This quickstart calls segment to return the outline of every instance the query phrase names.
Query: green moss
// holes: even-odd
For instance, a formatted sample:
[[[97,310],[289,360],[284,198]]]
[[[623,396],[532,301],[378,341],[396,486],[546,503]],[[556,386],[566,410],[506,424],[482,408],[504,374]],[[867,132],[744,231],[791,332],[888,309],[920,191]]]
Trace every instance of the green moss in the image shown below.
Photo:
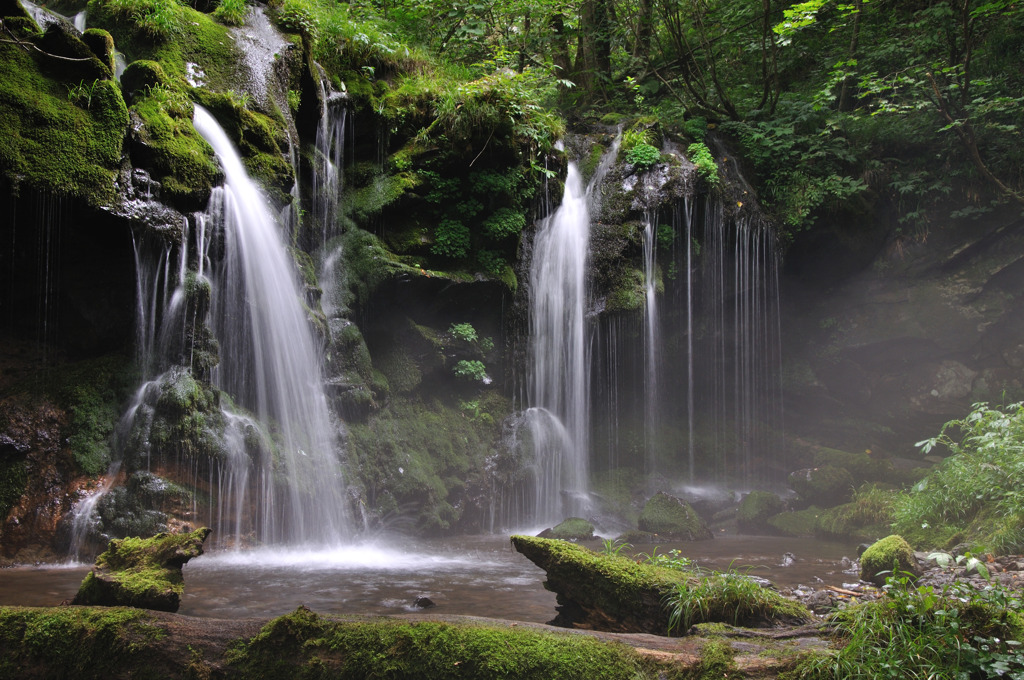
[[[847,470],[828,465],[796,471],[790,474],[788,480],[789,485],[805,502],[823,507],[832,507],[849,501],[853,494],[854,487],[853,477]]]
[[[894,508],[898,492],[879,488],[872,485],[865,485],[856,492],[851,502],[822,512],[815,527],[817,534],[827,537],[846,538],[861,540],[874,540],[877,536],[888,534],[894,519]]]
[[[921,572],[911,547],[901,536],[893,534],[874,543],[861,556],[861,563],[860,579],[878,584],[883,585],[887,576],[892,575],[893,569],[917,575]]]
[[[147,614],[137,609],[64,607],[50,608],[1,607],[0,612],[0,671],[6,669],[12,671],[7,677],[30,677],[79,678],[83,680],[97,680],[115,677],[123,667],[139,661],[152,652],[146,648],[150,642],[163,636],[164,632]]]
[[[705,523],[687,503],[679,499],[664,493],[658,493],[646,503],[638,521],[638,530],[659,534],[678,537],[687,540],[699,540],[712,538],[712,534]]]
[[[268,623],[255,637],[236,646],[229,656],[230,665],[250,679],[267,680],[301,677],[314,678],[430,678],[434,680],[509,678],[547,680],[626,680],[658,677],[654,666],[625,645],[604,643],[588,637],[535,631],[521,628],[462,625],[434,622],[403,623],[388,621],[353,623],[333,621],[303,608]]]
[[[28,480],[27,463],[21,456],[8,456],[0,460],[0,522],[5,521],[10,510],[16,505],[27,488]]]
[[[727,641],[711,639],[704,643],[700,650],[700,661],[693,675],[696,680],[708,680],[734,677],[738,677],[735,672],[734,663],[735,652]]]
[[[769,518],[768,523],[774,532],[785,536],[804,537],[811,537],[815,535],[817,523],[823,511],[815,505],[803,510],[792,512],[784,512]]]
[[[97,28],[89,28],[82,34],[82,40],[111,73],[114,73],[115,68],[114,51],[114,42],[112,37],[107,31]]]
[[[646,294],[644,272],[638,269],[628,268],[624,270],[608,296],[605,308],[606,312],[629,311],[641,310],[645,304]]]
[[[144,90],[135,94],[132,110],[141,120],[142,126],[133,131],[132,155],[137,164],[147,169],[153,178],[162,184],[162,198],[186,208],[199,209],[206,203],[213,186],[220,176],[220,171],[214,159],[212,148],[198,135],[192,124],[193,107],[190,101],[179,91],[167,87],[147,85]],[[158,69],[137,69],[138,79],[133,75],[131,81],[147,82],[159,74]]]
[[[821,447],[814,452],[814,465],[818,467],[825,466],[839,467],[847,470],[851,475],[855,484],[866,482],[883,482],[892,483],[895,472],[891,461],[864,453],[851,453],[839,450]]]
[[[90,22],[102,26],[110,31],[120,51],[125,54],[129,62],[139,59],[158,61],[177,86],[186,87],[186,63],[201,64],[202,72],[200,79],[205,87],[218,91],[227,91],[238,81],[242,56],[230,34],[229,29],[215,21],[209,16],[171,0],[90,0],[89,7]],[[138,24],[132,14],[132,4],[151,1],[166,5],[174,24],[174,40],[155,40],[145,27]]]
[[[352,468],[352,478],[360,481],[365,489],[368,508],[375,515],[397,517],[400,512],[420,531],[436,534],[447,533],[456,528],[466,508],[467,486],[482,474],[495,439],[501,430],[498,424],[512,408],[505,399],[487,392],[479,399],[479,406],[493,417],[488,419],[472,417],[452,401],[436,396],[422,398],[394,396],[386,408],[372,415],[366,423],[349,423],[348,453]]]
[[[113,604],[176,611],[184,590],[184,582],[181,567],[190,559],[202,554],[202,544],[211,532],[210,528],[200,528],[190,533],[174,534],[159,534],[151,538],[128,537],[111,541],[107,550],[98,556],[94,567],[84,579],[73,603],[80,605]]]
[[[737,525],[740,532],[754,534],[769,532],[768,519],[784,511],[786,503],[778,495],[770,492],[755,490],[743,497],[737,512]]]
[[[544,537],[570,541],[587,540],[594,538],[594,525],[585,519],[577,517],[570,517],[563,521],[553,528],[544,532]]]
[[[77,78],[66,80],[61,68],[13,44],[0,43],[0,59],[4,64],[4,76],[0,81],[0,173],[14,188],[22,185],[83,198],[92,205],[110,204],[115,198],[114,181],[121,163],[123,140],[128,121],[127,109],[116,83],[102,80],[85,82]],[[69,92],[79,85],[87,96],[76,98],[77,104],[69,101]]]

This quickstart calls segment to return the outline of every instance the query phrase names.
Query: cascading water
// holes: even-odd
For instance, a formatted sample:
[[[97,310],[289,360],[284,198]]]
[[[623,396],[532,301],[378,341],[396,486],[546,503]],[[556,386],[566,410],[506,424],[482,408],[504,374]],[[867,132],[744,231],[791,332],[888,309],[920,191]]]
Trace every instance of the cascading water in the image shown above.
[[[533,523],[555,522],[567,516],[585,514],[588,504],[590,442],[590,356],[586,314],[588,298],[587,275],[590,223],[589,202],[600,197],[592,191],[601,182],[617,155],[620,140],[617,136],[586,189],[576,165],[569,162],[562,203],[554,213],[542,221],[535,236],[530,273],[530,309],[531,361],[530,396],[532,407],[524,414],[534,449],[534,494],[532,511],[528,515]]]
[[[575,164],[569,163],[562,204],[539,228],[534,244],[534,258],[530,271],[532,380],[531,385],[532,415],[529,425],[535,451],[536,489],[533,517],[536,522],[557,521],[567,515],[579,514],[576,500],[586,494],[589,469],[589,359],[586,340],[586,268],[590,226],[586,192]],[[551,426],[551,417],[558,420],[565,433]],[[562,492],[572,499],[563,511]]]
[[[221,347],[221,362],[213,373],[214,383],[273,427],[278,460],[271,456],[258,461],[259,517],[256,532],[264,543],[337,543],[350,532],[344,484],[336,447],[336,432],[332,424],[324,394],[318,353],[301,300],[294,269],[263,196],[246,174],[238,154],[217,122],[202,107],[196,107],[194,122],[197,131],[211,144],[225,171],[226,184],[211,201],[210,219],[224,229],[225,257],[219,272],[213,273],[212,325]],[[250,475],[248,459],[238,459],[233,487],[252,489],[253,483],[241,484],[236,478]]]
[[[649,210],[645,212],[642,235],[645,302],[644,310],[645,324],[644,350],[645,362],[644,395],[646,469],[650,474],[656,470],[655,441],[659,409],[658,388],[659,352],[660,335],[656,289],[656,272],[657,210]]]

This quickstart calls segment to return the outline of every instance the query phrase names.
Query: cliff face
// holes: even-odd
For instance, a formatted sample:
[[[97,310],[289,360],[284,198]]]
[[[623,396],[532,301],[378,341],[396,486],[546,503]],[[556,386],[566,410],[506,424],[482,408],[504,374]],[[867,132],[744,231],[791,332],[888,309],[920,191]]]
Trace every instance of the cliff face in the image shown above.
[[[1020,235],[1021,219],[1013,210],[968,223],[949,220],[912,239],[886,235],[884,214],[876,217],[875,226],[852,231],[837,225],[796,244],[787,256],[785,286],[785,370],[787,431],[853,451],[869,449],[900,456],[917,457],[913,444],[935,434],[944,421],[963,416],[974,402],[1010,403],[1024,398],[1024,358],[1022,309],[1024,290],[1024,239]]]

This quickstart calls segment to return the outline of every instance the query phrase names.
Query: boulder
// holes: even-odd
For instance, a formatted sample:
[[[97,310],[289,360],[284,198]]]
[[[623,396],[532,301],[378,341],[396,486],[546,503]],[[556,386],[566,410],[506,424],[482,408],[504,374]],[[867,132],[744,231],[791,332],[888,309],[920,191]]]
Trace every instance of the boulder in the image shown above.
[[[740,533],[751,534],[771,534],[775,532],[769,524],[767,520],[787,509],[784,500],[776,494],[765,491],[753,491],[743,497],[739,506],[736,517],[737,521],[737,527]]]
[[[203,553],[202,545],[211,532],[210,528],[200,528],[190,533],[176,534],[161,533],[151,538],[130,537],[111,541],[108,550],[98,556],[94,567],[83,581],[72,605],[125,606],[171,612],[178,610],[184,589],[182,570],[184,564]]]
[[[646,503],[638,521],[638,529],[643,532],[647,532],[658,535],[662,538],[693,541],[713,538],[713,534],[706,524],[687,502],[660,491]]]
[[[829,465],[799,470],[790,474],[788,480],[789,485],[800,497],[806,504],[827,508],[846,503],[852,498],[854,481],[852,475],[846,469]]]
[[[550,538],[570,541],[589,540],[594,538],[594,527],[590,522],[585,519],[577,517],[570,517],[563,521],[553,528],[546,529],[538,535],[543,538]]]
[[[880,586],[884,585],[886,578],[892,574],[894,570],[910,573],[914,578],[920,577],[923,571],[918,563],[911,546],[901,536],[894,534],[878,541],[865,550],[860,559],[860,578]]]

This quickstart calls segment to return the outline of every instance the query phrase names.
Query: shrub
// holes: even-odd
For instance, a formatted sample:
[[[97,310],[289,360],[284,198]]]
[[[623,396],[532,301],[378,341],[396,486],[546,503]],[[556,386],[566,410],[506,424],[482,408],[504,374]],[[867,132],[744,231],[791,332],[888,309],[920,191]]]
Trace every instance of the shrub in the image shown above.
[[[483,222],[483,229],[486,234],[493,239],[498,240],[508,237],[518,235],[526,225],[526,219],[522,212],[508,208],[499,208]]]
[[[702,142],[696,142],[688,146],[687,153],[687,157],[696,167],[698,174],[712,187],[717,187],[720,183],[717,164],[709,148]]]
[[[481,361],[475,360],[460,360],[455,366],[453,370],[455,375],[460,379],[472,381],[483,381],[487,378],[485,365]]]
[[[937,679],[1024,677],[1024,656],[1020,652],[1024,629],[1019,613],[1020,595],[996,586],[974,591],[967,583],[959,582],[937,590],[931,586],[914,588],[904,576],[889,578],[884,598],[843,610],[833,619],[839,638],[848,641],[836,655],[811,657],[790,676],[810,680],[838,680],[842,678]]]
[[[657,148],[646,143],[641,143],[634,146],[626,151],[626,161],[636,168],[641,170],[649,168],[656,164],[660,159],[661,154]]]
[[[470,232],[467,226],[457,220],[446,219],[439,224],[435,232],[435,240],[431,250],[434,254],[456,259],[461,259],[467,256],[470,246]]]
[[[470,323],[459,323],[450,325],[449,332],[453,337],[459,340],[467,342],[473,342],[477,341],[478,337],[476,330]]]
[[[898,499],[895,510],[895,529],[921,547],[949,547],[945,543],[966,541],[985,545],[988,549],[1001,553],[1015,553],[1024,550],[1024,450],[1024,404],[1018,403],[1000,409],[979,402],[965,418],[945,423],[937,437],[917,443],[926,454],[938,446],[946,447],[953,454],[930,471],[927,477]]]

